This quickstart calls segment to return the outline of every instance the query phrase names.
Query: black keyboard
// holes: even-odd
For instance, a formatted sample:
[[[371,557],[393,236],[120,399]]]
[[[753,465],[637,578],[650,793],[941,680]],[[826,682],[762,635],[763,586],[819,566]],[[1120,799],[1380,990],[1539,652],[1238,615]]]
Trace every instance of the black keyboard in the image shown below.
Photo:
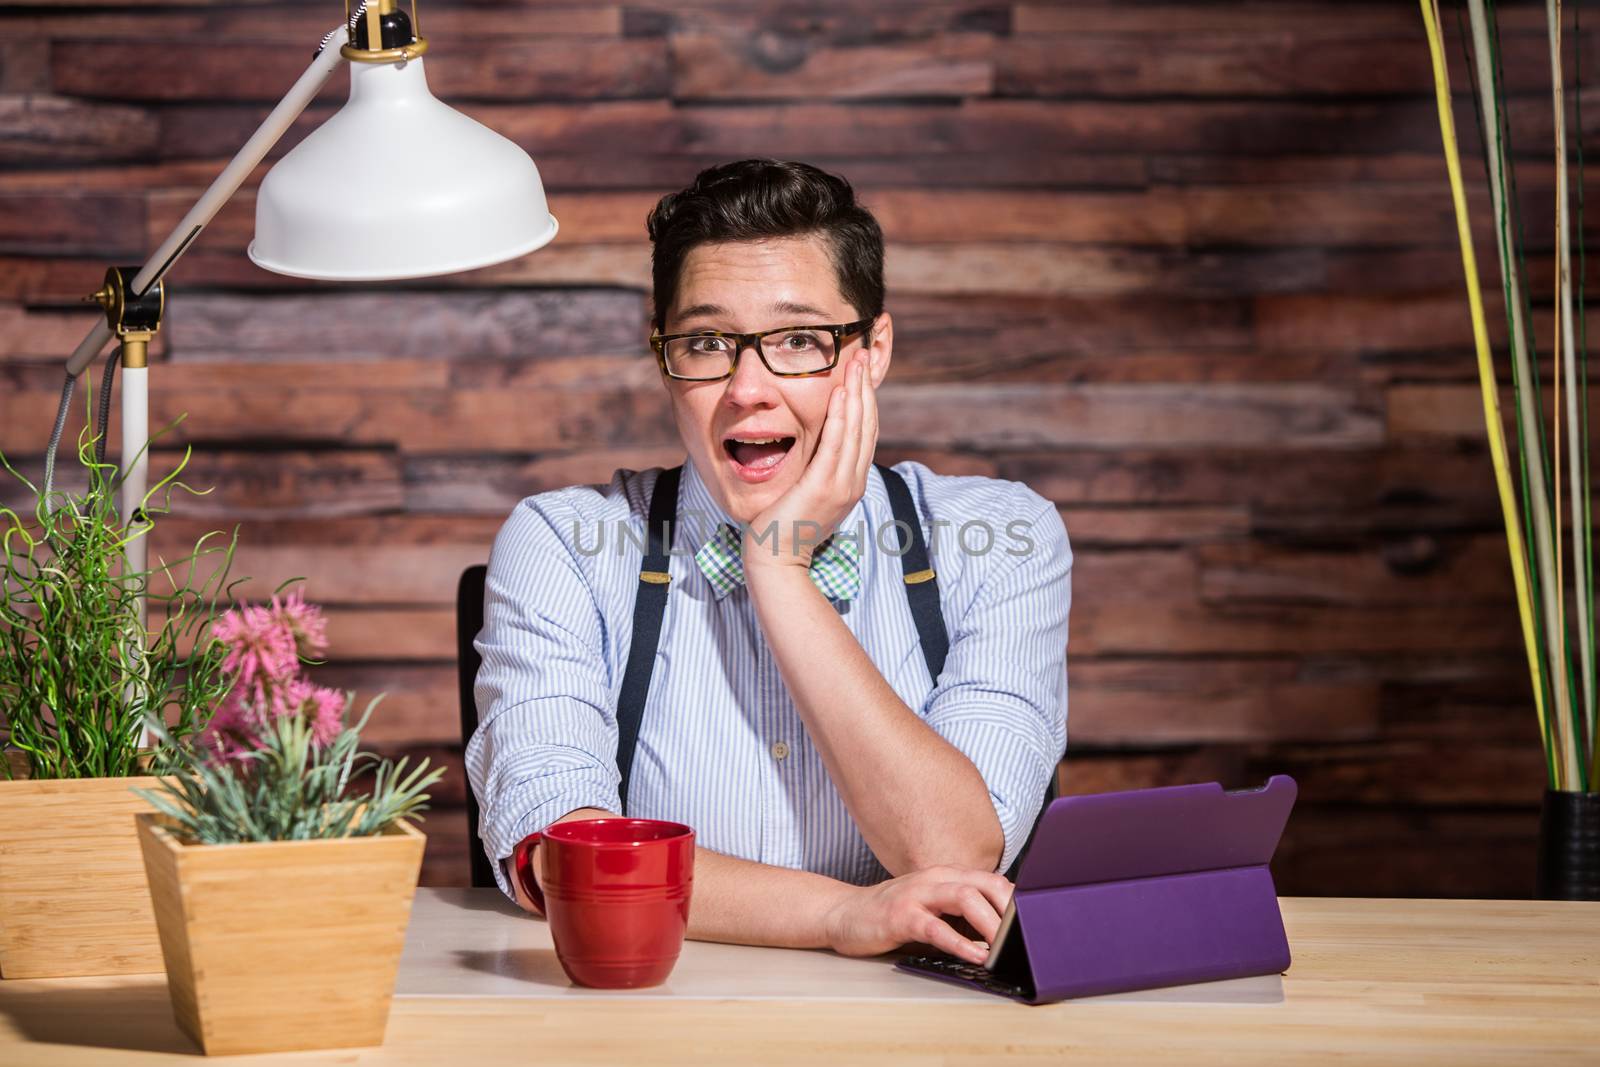
[[[990,992],[1009,997],[1025,998],[1032,995],[1025,987],[1004,980],[980,965],[969,963],[953,957],[941,956],[910,956],[903,959],[902,963],[909,967],[940,975],[953,977],[978,986]]]

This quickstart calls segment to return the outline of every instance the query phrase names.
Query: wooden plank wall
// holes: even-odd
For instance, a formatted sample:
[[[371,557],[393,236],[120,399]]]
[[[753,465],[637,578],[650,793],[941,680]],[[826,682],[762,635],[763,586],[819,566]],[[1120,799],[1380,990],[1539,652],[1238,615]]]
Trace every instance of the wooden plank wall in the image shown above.
[[[563,228],[554,246],[502,268],[399,286],[342,288],[278,278],[247,262],[256,175],[177,268],[152,378],[157,422],[187,416],[163,442],[158,464],[192,444],[191,481],[216,492],[181,503],[156,542],[169,552],[218,523],[242,526],[237,571],[268,585],[295,574],[331,613],[334,656],[322,679],[390,697],[371,734],[387,750],[426,754],[456,767],[429,822],[428,883],[461,883],[466,871],[452,638],[453,587],[522,495],[680,456],[653,364],[646,357],[649,207],[708,164],[757,154],[806,159],[850,177],[886,228],[898,359],[883,398],[881,457],[1022,480],[1059,502],[1076,549],[1069,791],[1219,779],[1235,787],[1292,772],[1303,796],[1277,864],[1283,890],[1298,894],[1519,895],[1529,892],[1540,765],[1470,356],[1470,336],[1416,3],[1105,3],[872,0],[514,0],[478,6],[433,0],[422,8],[434,90],[534,154]],[[92,320],[80,303],[110,262],[134,263],[166,233],[307,62],[340,8],[325,2],[119,4],[39,0],[0,14],[0,450],[36,472],[59,386],[58,365]],[[1551,170],[1542,5],[1512,5],[1504,25],[1532,244],[1548,249]],[[285,150],[342,102],[339,77],[279,149]],[[1541,254],[1529,269],[1546,293],[1552,268]]]

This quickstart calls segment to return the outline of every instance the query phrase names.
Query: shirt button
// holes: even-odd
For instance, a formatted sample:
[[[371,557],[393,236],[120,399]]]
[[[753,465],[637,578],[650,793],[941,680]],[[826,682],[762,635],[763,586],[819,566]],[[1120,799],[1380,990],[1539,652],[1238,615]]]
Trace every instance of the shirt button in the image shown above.
[[[789,755],[790,751],[789,745],[785,742],[780,740],[774,743],[771,747],[771,752],[774,758],[781,761]]]

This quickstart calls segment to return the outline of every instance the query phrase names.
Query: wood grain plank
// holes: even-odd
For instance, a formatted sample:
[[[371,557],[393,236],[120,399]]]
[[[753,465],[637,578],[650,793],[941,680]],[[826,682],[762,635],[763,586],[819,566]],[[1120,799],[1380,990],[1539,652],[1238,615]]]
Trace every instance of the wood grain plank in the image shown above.
[[[186,516],[217,518],[220,522],[298,515],[332,517],[401,510],[406,500],[398,457],[392,451],[381,449],[351,449],[304,451],[278,449],[242,451],[206,447],[195,450],[184,466],[181,479],[202,495],[184,496],[180,508]],[[31,506],[33,495],[9,477],[0,481],[0,504],[15,508]],[[83,491],[87,483],[81,467],[62,459],[57,469],[57,486],[64,490]],[[177,469],[183,457],[164,450],[152,452],[152,468],[163,473]],[[43,481],[43,458],[32,458],[20,463],[12,456],[12,463],[36,485]]]
[[[897,291],[946,294],[1003,293],[1056,294],[1082,296],[1131,294],[1204,293],[1227,296],[1257,293],[1283,293],[1327,290],[1336,255],[1318,248],[1251,251],[1225,251],[1197,254],[1173,248],[1149,249],[1099,245],[1083,246],[1028,242],[971,242],[935,245],[890,245],[886,250],[886,283]],[[1368,277],[1381,257],[1357,255],[1361,266],[1346,272],[1347,280]]]
[[[1124,193],[1069,190],[945,190],[883,186],[860,181],[846,170],[890,241],[915,244],[1002,240],[1129,244],[1322,245],[1397,246],[1440,245],[1455,249],[1454,218],[1432,187],[1410,182],[1370,183],[1354,198],[1347,185],[1310,181],[1277,185],[1158,187]],[[551,209],[562,221],[562,238],[583,244],[637,242],[658,195],[647,192],[574,192],[550,196]],[[1527,226],[1541,235],[1546,231],[1553,188],[1524,179],[1521,188]],[[253,227],[254,197],[241,193],[212,227],[234,224],[229,240],[242,242]],[[165,193],[161,209],[152,204],[152,227],[165,233],[199,193]],[[1486,241],[1493,239],[1487,225],[1480,236]]]
[[[132,101],[181,101],[193,99],[276,102],[309,63],[306,44],[251,43],[252,77],[238,78],[236,57],[228,50],[211,47],[202,38],[189,41],[124,40],[115,42],[67,39],[50,42],[51,88],[62,95]],[[494,35],[473,41],[472,62],[442,63],[429,67],[429,87],[442,99],[577,99],[664,96],[668,88],[667,50],[663,42],[635,39],[579,37],[525,40]],[[348,79],[336,76],[317,94],[322,101],[341,101],[348,93]]]
[[[66,312],[33,309],[16,303],[0,303],[0,362],[25,360],[60,363],[71,352],[96,322],[97,316],[85,310]],[[163,358],[165,347],[152,345],[154,359]]]
[[[463,551],[460,558],[464,563],[451,575],[447,575],[452,592],[452,605],[447,608],[332,608],[327,612],[330,658],[337,651],[337,662],[346,663],[366,661],[399,664],[414,662],[445,662],[453,664],[455,660],[455,615],[453,603],[453,589],[464,567],[487,560],[487,550],[473,552]],[[435,563],[441,554],[435,549],[412,560]]]
[[[1487,453],[1456,448],[1453,443],[1434,448],[1387,445],[1380,449],[1299,452],[1291,465],[1270,451],[1224,448],[1198,450],[1057,450],[1046,453],[1002,452],[994,455],[988,468],[1002,477],[1018,479],[1060,503],[1249,506],[1256,536],[1324,544],[1341,537],[1402,536],[1410,532],[1497,530],[1499,515]],[[1307,485],[1316,486],[1316,496],[1307,497]]]
[[[946,99],[988,95],[995,87],[991,37],[984,34],[940,34],[908,42],[855,44],[840,47],[800,35],[763,34],[750,38],[721,35],[676,33],[670,37],[673,99],[683,101],[843,98]]]
[[[1151,447],[1250,446],[1299,449],[1372,445],[1382,438],[1381,420],[1355,390],[1313,385],[1122,386],[1118,385],[963,386],[942,385],[886,386],[882,392],[880,436],[884,442],[903,443],[937,441],[946,446],[1002,448],[1069,447]],[[980,414],[985,408],[994,414],[988,419]]]
[[[143,198],[130,193],[79,193],[60,191],[52,192],[0,194],[0,254],[96,255],[116,260],[138,257],[144,252],[145,214]]]
[[[1176,744],[1339,740],[1350,744],[1380,735],[1379,686],[1375,680],[1317,679],[1292,661],[1226,660],[1099,660],[1076,656],[1069,646],[1068,671],[1070,687],[1068,770],[1078,747],[1150,747]]]
[[[387,514],[371,516],[333,516],[323,519],[238,518],[238,545],[231,572],[233,577],[253,580],[237,590],[241,599],[262,599],[286,579],[302,576],[307,599],[333,609],[354,609],[350,641],[362,643],[348,647],[334,643],[334,654],[343,659],[378,659],[385,633],[381,623],[362,629],[358,612],[376,608],[424,612],[412,620],[429,637],[439,632],[436,613],[452,611],[459,574],[468,566],[484,562],[505,516],[423,516]],[[185,557],[204,533],[236,522],[219,523],[217,516],[198,515],[184,508],[180,499],[170,515],[159,518],[151,535],[151,553],[173,559]],[[453,658],[453,646],[439,645],[434,658]]]
[[[439,886],[467,887],[471,878],[467,833],[467,815],[465,807],[436,804],[423,816],[427,842],[418,886],[434,887]],[[477,847],[474,841],[470,847]]]
[[[1216,544],[1197,547],[1201,599],[1214,604],[1328,604],[1489,603],[1501,606],[1511,601],[1512,590],[1502,535],[1455,537],[1411,533],[1375,543],[1364,543],[1343,551],[1261,544]]]
[[[1398,438],[1462,438],[1481,439],[1486,436],[1482,395],[1478,387],[1468,385],[1398,385],[1386,392],[1386,416],[1391,432]],[[1507,398],[1502,397],[1502,412],[1509,417],[1514,409],[1503,407]]]
[[[400,292],[331,289],[312,293],[246,296],[186,291],[173,305],[167,330],[175,360],[242,362],[370,361],[545,360],[590,353],[625,352],[643,356],[648,329],[643,298],[637,293],[612,290],[547,290],[431,291],[420,289]],[[393,386],[384,372],[373,379],[374,389]]]
[[[0,294],[13,301],[40,305],[77,303],[98,288],[104,277],[106,264],[103,259],[78,259],[30,256],[0,256]],[[84,333],[92,324],[92,317],[84,317]],[[24,340],[20,344],[29,345],[32,340]]]
[[[1255,303],[1255,319],[1260,342],[1273,349],[1290,350],[1307,347],[1394,352],[1454,348],[1466,354],[1471,348],[1471,326],[1461,294],[1451,290],[1431,297],[1382,295],[1278,294],[1260,297]],[[1504,331],[1503,318],[1497,328],[1494,316],[1489,316],[1489,329]]]
[[[0,32],[9,38],[154,40],[164,42],[212,42],[314,45],[341,20],[323,4],[277,4],[270,19],[248,6],[220,6],[209,0],[200,0],[186,11],[166,3],[151,11],[110,4],[88,16],[75,12],[0,15]],[[483,8],[430,5],[422,15],[428,37],[458,56],[467,51],[467,43],[491,35],[500,38],[590,36],[619,36],[622,31],[622,9],[614,5],[569,2],[565,5],[515,5],[513,16],[505,5]],[[90,8],[98,5],[92,2],[63,6]],[[50,4],[34,5],[48,11]]]
[[[1331,803],[1300,805],[1291,821],[1272,865],[1279,892],[1371,896],[1407,896],[1426,885],[1429,896],[1527,899],[1532,893],[1537,837],[1537,810],[1528,808],[1490,810],[1366,807]]]
[[[678,440],[665,397],[658,392],[599,389],[456,390],[442,393],[412,390],[323,389],[310,379],[272,389],[218,391],[169,388],[152,394],[151,423],[155,428],[177,423],[169,439],[175,446],[191,442],[267,438],[301,447],[338,443],[399,448],[404,452],[477,451],[523,451],[632,443],[664,445]],[[56,405],[59,387],[49,390],[7,391],[0,395],[0,451],[21,452],[37,447]]]
[[[1386,656],[1472,652],[1499,652],[1519,639],[1514,611],[1507,605],[1406,605],[1398,607],[1249,606],[1214,609],[1169,600],[1149,601],[1127,598],[1114,602],[1086,593],[1074,597],[1074,634],[1081,653],[1100,656],[1179,655],[1347,655]]]
[[[836,0],[822,0],[799,7],[779,3],[715,2],[674,3],[669,0],[643,0],[624,7],[624,32],[629,35],[656,36],[682,33],[740,35],[750,37],[805,36],[822,41],[844,44],[866,40],[920,38],[948,31],[968,31],[1004,34],[1011,28],[1011,5],[990,0],[895,2],[866,5]]]
[[[143,159],[155,152],[161,135],[159,117],[143,109],[114,104],[84,102],[35,93],[9,93],[0,95],[0,156],[10,165],[117,162]]]
[[[1144,548],[1234,541],[1248,537],[1252,531],[1250,511],[1242,507],[1095,507],[1072,506],[1059,509],[1075,550],[1103,547],[1138,546]]]
[[[1227,297],[1259,293],[1348,292],[1365,293],[1415,287],[1416,280],[1395,276],[1392,254],[1362,251],[1343,252],[1314,248],[1228,250],[1197,254],[1178,249],[1021,242],[966,242],[958,244],[922,245],[891,244],[886,251],[886,283],[894,292],[964,295],[1003,293],[1080,296],[1208,294]],[[650,286],[649,245],[642,236],[633,242],[580,245],[556,242],[529,255],[497,265],[434,279],[431,284],[450,287],[539,286],[621,287],[647,291]],[[261,270],[246,258],[243,245],[214,249],[199,243],[170,275],[177,282],[192,286],[206,284],[263,290],[304,288],[304,282]],[[1441,249],[1411,273],[1423,273],[1426,287],[1437,290],[1438,270],[1451,254]]]
[[[307,668],[309,676],[320,684],[355,692],[352,717],[359,718],[370,700],[382,694],[383,724],[374,716],[372,739],[432,741],[437,726],[429,723],[439,715],[434,674],[444,665],[455,671],[454,609],[435,607],[355,606],[322,606],[331,647],[322,664]],[[241,575],[234,571],[229,574],[230,583],[239,578],[234,594],[238,601],[265,603],[283,584],[308,577],[304,572],[285,572],[271,576]],[[385,680],[379,688],[340,681],[348,675],[362,680],[375,670]],[[193,649],[192,635],[177,641],[181,655]],[[302,580],[297,585],[311,596],[316,587]],[[158,627],[167,618],[158,610],[152,616]],[[390,676],[401,678],[398,688],[390,686]]]
[[[603,153],[624,142],[637,155],[689,154],[730,159],[761,155],[785,158],[894,155],[1107,153],[1153,157],[1210,153],[1222,146],[1238,157],[1275,157],[1285,155],[1346,156],[1409,152],[1437,138],[1437,121],[1431,102],[1393,103],[1178,102],[1154,108],[1139,103],[972,99],[951,107],[849,103],[707,104],[675,109],[667,100],[611,100],[575,107],[557,103],[519,105],[462,103],[460,109],[535,154]],[[197,105],[160,112],[162,153],[167,159],[232,153],[265,114],[265,107]],[[310,108],[273,152],[279,156],[328,116],[331,104]]]
[[[1272,753],[1272,762],[1294,778],[1309,795],[1340,798],[1341,802],[1377,807],[1426,805],[1432,807],[1536,807],[1541,799],[1546,772],[1535,726],[1528,715],[1525,739],[1497,746],[1480,740],[1446,741],[1436,738],[1386,741],[1380,744],[1320,743],[1316,746],[1290,745]]]
[[[49,89],[48,50],[45,41],[35,38],[31,39],[7,33],[0,43],[0,94],[47,93]]]
[[[1279,25],[1254,29],[1235,24],[1207,30],[1160,23],[1148,12],[1137,28],[1111,32],[1076,27],[1061,33],[1026,32],[997,42],[995,90],[1005,96],[1081,97],[1283,97],[1415,95],[1432,83],[1420,17],[1401,28],[1390,24],[1380,29],[1357,19],[1304,25],[1287,16]],[[1500,44],[1508,91],[1526,93],[1548,88],[1548,42],[1542,28],[1537,32],[1503,32]],[[1589,68],[1600,51],[1595,33],[1582,34],[1582,64]],[[1566,46],[1570,54],[1574,47],[1569,34]]]
[[[432,662],[402,663],[365,663],[333,661],[312,669],[312,677],[320,684],[356,693],[354,708],[364,710],[369,700],[381,693],[383,698],[362,735],[363,741],[378,750],[391,752],[413,746],[447,746],[460,744],[458,691],[453,636],[442,659],[435,655]],[[447,796],[464,798],[464,780],[446,785]]]
[[[896,341],[911,352],[905,363],[925,358],[942,362],[965,358],[1026,358],[1060,352],[1089,355],[1137,350],[1172,351],[1177,336],[1190,351],[1258,349],[1253,326],[1253,300],[1186,296],[1153,302],[1123,295],[976,294],[958,299],[894,291],[889,296],[889,309],[895,317]]]
[[[667,444],[649,448],[608,448],[546,454],[529,457],[510,455],[416,456],[406,461],[406,510],[416,513],[507,515],[520,500],[531,494],[579,484],[608,484],[617,469],[643,470],[652,467],[672,467],[685,461],[682,445]]]
[[[1138,34],[1159,37],[1178,32],[1232,32],[1242,34],[1312,32],[1316,33],[1351,32],[1421,36],[1420,17],[1405,6],[1371,0],[1349,0],[1335,4],[1304,0],[1251,0],[1219,6],[1152,2],[1128,4],[1099,0],[1068,4],[1048,0],[1015,4],[1013,12],[1013,32],[1018,36],[1079,31]],[[1536,5],[1520,6],[1502,5],[1496,15],[1502,30],[1525,33],[1544,31],[1544,10]],[[1447,26],[1453,37],[1456,26]]]

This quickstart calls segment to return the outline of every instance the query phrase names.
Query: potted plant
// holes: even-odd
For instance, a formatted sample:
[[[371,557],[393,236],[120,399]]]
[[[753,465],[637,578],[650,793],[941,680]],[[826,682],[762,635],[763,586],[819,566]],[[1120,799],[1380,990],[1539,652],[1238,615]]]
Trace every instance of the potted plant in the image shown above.
[[[1468,0],[1469,64],[1477,70],[1473,87],[1489,197],[1483,222],[1492,220],[1507,330],[1516,451],[1509,449],[1500,406],[1501,376],[1489,338],[1450,96],[1449,69],[1436,5],[1421,4],[1432,63],[1441,134],[1466,279],[1487,436],[1506,535],[1533,710],[1545,756],[1546,776],[1539,826],[1534,895],[1538,898],[1600,900],[1600,643],[1595,556],[1584,272],[1582,128],[1575,125],[1577,225],[1573,225],[1566,118],[1569,98],[1580,95],[1576,78],[1570,92],[1564,79],[1564,24],[1558,3],[1546,9],[1555,167],[1555,267],[1551,294],[1556,326],[1550,345],[1552,372],[1542,381],[1526,265],[1533,257],[1524,237],[1511,143],[1511,119],[1494,6]],[[1574,29],[1573,48],[1583,47]]]
[[[5,758],[0,764],[0,976],[14,978],[160,971],[161,959],[132,814],[150,808],[129,786],[154,785],[164,757],[141,746],[142,722],[150,714],[167,719],[169,736],[181,738],[198,732],[228,686],[221,672],[222,652],[207,639],[234,550],[234,541],[211,543],[217,532],[203,536],[187,557],[138,573],[127,568],[124,547],[129,539],[149,535],[150,521],[131,529],[120,520],[115,501],[116,467],[98,456],[93,437],[79,441],[78,456],[86,478],[82,489],[42,492],[0,455],[0,462],[33,498],[31,514],[0,506],[0,732]],[[177,480],[188,460],[184,458],[143,500],[147,520],[166,513],[172,489],[196,492]]]
[[[216,631],[226,650],[231,689],[203,736],[173,745],[179,764],[158,787],[141,791],[161,813],[138,815],[139,835],[177,1022],[209,1055],[381,1044],[425,841],[407,821],[426,808],[426,790],[443,775],[423,762],[411,769],[358,750],[359,734],[377,702],[376,698],[353,726],[346,719],[351,696],[312,684],[300,664],[326,649],[322,614],[295,593],[266,607],[243,607],[225,614]]]

